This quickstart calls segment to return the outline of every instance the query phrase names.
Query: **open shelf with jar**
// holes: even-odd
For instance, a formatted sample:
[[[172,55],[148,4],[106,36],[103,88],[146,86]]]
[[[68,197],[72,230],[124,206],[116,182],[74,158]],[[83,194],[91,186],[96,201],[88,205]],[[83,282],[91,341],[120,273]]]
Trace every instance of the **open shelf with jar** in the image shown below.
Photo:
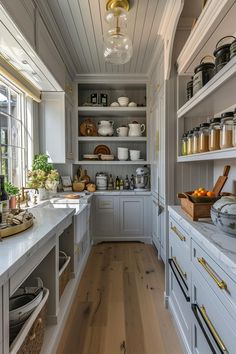
[[[227,112],[233,112],[236,105],[235,93],[236,77],[236,47],[234,19],[236,15],[236,5],[235,1],[227,0],[219,2],[215,0],[207,1],[203,10],[189,36],[177,60],[178,72],[178,99],[177,122],[177,162],[186,162],[223,159],[228,158],[236,158],[236,144],[234,130],[236,131],[236,124],[233,123],[234,113],[228,121],[225,117],[218,124],[217,131],[211,128],[215,125],[210,125],[210,134],[207,138],[207,146],[201,150],[201,148],[196,149],[196,138],[199,133],[196,128],[189,136],[191,140],[192,133],[193,151],[182,151],[188,148],[183,143],[188,140],[183,134],[188,132],[204,123],[210,123],[212,119],[221,117],[222,113]],[[205,66],[198,65],[206,54],[215,55],[215,71],[212,76],[210,72],[213,64],[208,60]],[[221,144],[217,143],[213,138],[221,139]],[[208,75],[206,82],[204,82],[204,75]],[[192,95],[189,94],[192,88]],[[222,39],[227,42],[225,44]]]
[[[111,165],[142,165],[148,163],[148,127],[146,101],[146,83],[139,83],[78,83],[78,109],[76,151],[78,157],[74,164],[93,165],[102,165],[106,164]],[[140,158],[136,160],[130,160],[130,152],[127,160],[119,160],[118,155],[118,147],[127,149],[140,151]],[[104,161],[93,157],[95,150],[98,146],[105,146],[109,154],[114,156],[114,159]],[[120,97],[128,97],[128,103],[122,106],[118,103]]]

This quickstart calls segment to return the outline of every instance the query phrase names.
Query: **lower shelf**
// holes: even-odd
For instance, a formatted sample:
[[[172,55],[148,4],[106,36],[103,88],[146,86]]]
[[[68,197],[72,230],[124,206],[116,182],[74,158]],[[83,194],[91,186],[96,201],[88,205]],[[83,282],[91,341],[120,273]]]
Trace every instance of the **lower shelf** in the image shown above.
[[[211,151],[203,153],[195,154],[184,156],[178,156],[177,158],[177,162],[186,162],[197,161],[210,160],[225,159],[232,158],[236,158],[236,149],[235,147],[233,148],[225,149],[223,150]]]
[[[117,160],[110,161],[92,160],[79,160],[81,161],[77,161],[73,162],[76,164],[85,165],[144,165],[149,164],[149,162],[145,160],[129,161],[115,161]]]

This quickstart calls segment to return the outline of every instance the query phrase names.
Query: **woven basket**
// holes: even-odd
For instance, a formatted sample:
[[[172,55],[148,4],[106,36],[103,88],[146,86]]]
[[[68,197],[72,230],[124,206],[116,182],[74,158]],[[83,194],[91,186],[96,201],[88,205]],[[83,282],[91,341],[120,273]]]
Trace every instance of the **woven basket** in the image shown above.
[[[27,334],[25,338],[21,344],[19,344],[19,340],[24,333],[29,323],[36,312],[37,308],[36,309],[29,318],[24,324],[19,333],[10,332],[10,341],[11,345],[10,350],[11,351],[15,349],[17,354],[39,354],[41,350],[43,342],[46,322],[46,315],[47,303],[48,293],[49,293],[47,289],[45,289],[44,297],[41,303],[45,302],[44,303],[41,309],[36,318],[29,329]],[[17,335],[15,339],[15,335]]]
[[[60,258],[62,255],[65,259],[65,261],[63,265],[59,271],[59,297],[60,299],[62,295],[67,284],[71,278],[71,257],[67,256],[65,252],[61,251],[60,252]]]

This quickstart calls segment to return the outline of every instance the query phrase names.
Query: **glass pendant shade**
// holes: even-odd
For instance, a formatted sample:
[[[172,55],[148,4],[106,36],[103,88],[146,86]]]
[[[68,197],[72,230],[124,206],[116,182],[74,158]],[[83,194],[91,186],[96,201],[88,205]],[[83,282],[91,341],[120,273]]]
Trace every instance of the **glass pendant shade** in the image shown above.
[[[117,22],[119,22],[119,27],[124,28],[122,27],[126,27],[128,19],[128,13],[125,9],[118,7],[114,9],[112,9],[110,10],[105,13],[105,21],[110,25],[108,26],[112,28],[117,27]]]
[[[104,57],[106,61],[115,64],[119,65],[120,64],[124,64],[128,62],[132,56],[133,52],[132,43],[128,35],[121,33],[114,33],[112,34],[107,36],[104,41]]]

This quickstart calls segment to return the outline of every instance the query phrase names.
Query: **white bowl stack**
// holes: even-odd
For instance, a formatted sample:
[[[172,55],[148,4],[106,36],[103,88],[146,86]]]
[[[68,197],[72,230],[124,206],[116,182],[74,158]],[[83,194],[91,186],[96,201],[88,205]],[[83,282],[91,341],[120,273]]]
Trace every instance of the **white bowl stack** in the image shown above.
[[[119,97],[118,100],[119,105],[123,107],[127,107],[129,102],[129,98],[127,97]]]

